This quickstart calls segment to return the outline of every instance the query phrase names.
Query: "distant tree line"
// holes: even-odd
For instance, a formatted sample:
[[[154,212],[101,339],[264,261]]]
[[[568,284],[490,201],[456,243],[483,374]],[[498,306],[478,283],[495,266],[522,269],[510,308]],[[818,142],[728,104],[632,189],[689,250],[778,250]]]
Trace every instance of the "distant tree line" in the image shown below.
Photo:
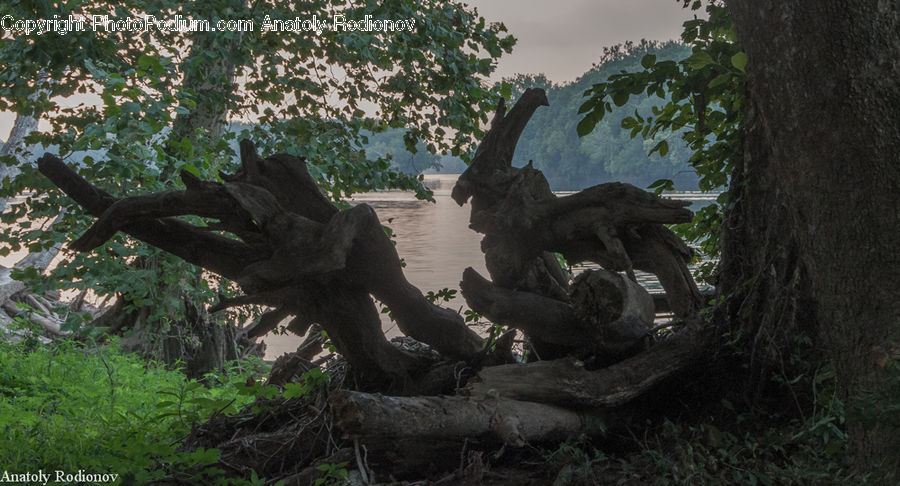
[[[641,69],[641,60],[645,54],[654,54],[659,61],[684,59],[692,53],[689,47],[677,42],[658,43],[644,40],[639,43],[629,42],[605,49],[599,62],[574,82],[555,85],[542,74],[519,75],[505,80],[511,87],[510,93],[513,102],[528,87],[539,87],[546,90],[550,106],[537,111],[523,133],[514,158],[514,165],[523,166],[530,161],[546,175],[555,190],[578,189],[602,182],[621,181],[644,187],[659,179],[672,179],[676,189],[689,190],[697,188],[697,175],[687,162],[691,153],[677,133],[667,135],[668,149],[665,154],[646,155],[659,140],[645,140],[637,134],[632,138],[632,127],[622,127],[622,119],[636,113],[644,119],[654,116],[652,108],[660,103],[645,94],[631,96],[617,111],[617,115],[606,117],[589,135],[579,138],[575,129],[580,119],[578,109],[585,101],[584,92],[596,83],[604,81],[611,75],[624,71],[633,72]],[[429,153],[420,142],[415,153],[407,151],[402,129],[392,129],[385,132],[370,135],[366,151],[371,157],[390,156],[395,167],[409,174],[436,171],[447,172],[462,171],[465,167],[458,158]]]

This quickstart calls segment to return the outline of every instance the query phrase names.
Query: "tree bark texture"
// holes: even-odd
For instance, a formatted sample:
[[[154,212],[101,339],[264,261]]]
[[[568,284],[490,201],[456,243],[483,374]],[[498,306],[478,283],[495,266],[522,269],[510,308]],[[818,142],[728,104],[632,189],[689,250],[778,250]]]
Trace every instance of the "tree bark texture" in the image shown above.
[[[801,331],[817,338],[835,364],[842,395],[849,406],[853,451],[860,469],[882,468],[900,477],[900,456],[891,452],[900,449],[895,407],[897,398],[884,391],[897,385],[896,361],[900,358],[900,239],[900,100],[900,3],[851,0],[811,2],[766,0],[729,2],[739,38],[748,56],[744,156],[736,168],[731,188],[737,205],[726,217],[723,240],[721,292],[727,298],[723,311],[748,337],[758,362],[773,362],[786,339]]]
[[[557,406],[499,398],[496,394],[473,397],[454,396],[448,397],[395,397],[339,390],[333,394],[331,401],[337,424],[347,438],[376,438],[431,440],[459,440],[489,436],[505,444],[518,447],[532,441],[562,440],[579,433],[595,433],[600,430],[590,428],[599,424],[589,417]]]

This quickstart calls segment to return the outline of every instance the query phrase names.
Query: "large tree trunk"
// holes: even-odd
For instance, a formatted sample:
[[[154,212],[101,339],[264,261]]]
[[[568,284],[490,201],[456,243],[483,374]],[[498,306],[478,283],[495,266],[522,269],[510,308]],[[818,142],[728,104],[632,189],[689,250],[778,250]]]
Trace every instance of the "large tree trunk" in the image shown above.
[[[202,376],[208,372],[222,369],[226,361],[242,356],[244,351],[260,353],[265,346],[256,346],[251,342],[260,335],[245,336],[235,333],[233,323],[221,323],[197,314],[200,303],[195,303],[176,285],[165,284],[161,280],[153,283],[155,287],[153,294],[160,296],[169,295],[172,301],[184,303],[184,317],[163,321],[150,318],[147,309],[133,309],[132,305],[119,305],[111,308],[106,319],[124,323],[134,332],[124,341],[127,349],[167,364],[183,363],[190,376]],[[179,151],[185,138],[195,147],[203,137],[213,140],[220,138],[225,130],[228,114],[228,99],[234,91],[238,40],[223,33],[197,32],[191,36],[191,51],[179,67],[184,76],[183,87],[192,93],[197,104],[190,110],[177,116],[163,149],[175,159],[182,157]],[[185,266],[185,279],[198,279],[199,270]],[[160,256],[149,256],[144,263],[150,265],[156,265]],[[129,303],[130,295],[119,295],[117,299]],[[221,350],[239,350],[239,354],[221,352]],[[213,55],[216,51],[229,52],[230,55]],[[278,324],[279,319],[272,323],[270,330]],[[238,1],[233,4],[238,8],[242,3]],[[102,321],[95,324],[103,326]]]
[[[772,363],[796,333],[807,333],[818,339],[835,365],[842,397],[849,406],[853,455],[860,470],[880,469],[900,475],[900,437],[896,417],[896,397],[882,392],[897,385],[896,367],[900,358],[900,238],[900,99],[900,3],[853,0],[828,0],[816,2],[774,0],[729,2],[738,34],[748,56],[744,156],[736,168],[732,183],[733,200],[738,201],[724,223],[721,291],[728,299],[722,310],[749,339],[755,363]]]

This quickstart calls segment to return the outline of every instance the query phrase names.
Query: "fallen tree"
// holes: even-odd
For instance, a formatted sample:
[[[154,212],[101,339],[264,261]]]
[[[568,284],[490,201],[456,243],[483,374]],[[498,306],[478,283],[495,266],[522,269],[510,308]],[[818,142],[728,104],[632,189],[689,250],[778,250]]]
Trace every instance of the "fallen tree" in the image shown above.
[[[453,195],[460,204],[472,198],[472,228],[486,235],[483,243],[491,282],[470,269],[463,273],[462,292],[472,308],[498,323],[524,331],[541,361],[511,365],[512,333],[488,343],[468,327],[458,313],[432,304],[403,275],[401,261],[372,208],[363,204],[339,211],[318,190],[302,159],[283,154],[260,158],[249,140],[241,143],[241,168],[234,174],[220,174],[224,183],[201,181],[185,171],[181,175],[186,189],[119,199],[91,185],[50,153],[38,160],[39,170],[98,220],[70,248],[91,252],[119,230],[238,283],[245,295],[217,302],[210,312],[245,304],[267,305],[271,310],[243,332],[250,338],[261,336],[292,315],[288,330],[301,335],[313,324],[321,325],[350,368],[345,389],[331,393],[329,413],[344,437],[388,448],[409,448],[394,439],[412,436],[455,447],[466,438],[477,437],[487,441],[517,447],[529,442],[555,440],[596,429],[589,415],[623,405],[697,360],[709,334],[693,315],[701,299],[686,266],[691,251],[662,225],[691,219],[683,204],[669,201],[624,184],[603,184],[570,196],[555,197],[539,171],[509,165],[516,140],[536,107],[547,102],[541,90],[529,90],[507,115],[502,105],[472,164],[460,178]],[[634,268],[655,272],[666,290],[667,307],[688,324],[661,343],[651,343],[655,301],[633,279]],[[272,373],[279,385],[298,380],[312,367],[311,354],[306,351],[279,361]],[[373,298],[388,306],[401,331],[431,349],[386,341]],[[569,262],[592,261],[605,267],[582,274],[570,283],[552,252],[561,253]],[[208,432],[188,440],[190,446],[219,447],[242,455],[231,438],[227,444]],[[243,430],[241,442],[271,442],[274,431]],[[392,470],[416,471],[421,454],[411,454],[408,459],[390,462]],[[308,457],[276,473],[299,474],[314,458]],[[178,218],[191,214],[206,219],[200,226]],[[393,397],[363,392],[391,393]]]
[[[259,304],[274,309],[252,333],[255,337],[272,329],[283,317],[296,316],[288,329],[302,335],[311,323],[320,323],[363,382],[377,389],[414,390],[414,377],[427,367],[417,358],[390,345],[382,334],[379,315],[370,294],[389,306],[403,333],[429,344],[448,357],[471,360],[481,349],[481,340],[455,312],[433,305],[403,275],[400,259],[370,206],[362,205],[340,212],[318,191],[302,160],[285,154],[260,159],[249,141],[241,142],[242,167],[235,176],[223,175],[224,183],[203,182],[182,171],[185,190],[117,199],[88,183],[52,155],[44,155],[38,162],[39,170],[99,220],[71,246],[74,250],[91,251],[119,230],[239,283],[246,295],[216,304],[212,311],[236,305]],[[217,220],[204,227],[193,225],[175,217],[189,213]]]

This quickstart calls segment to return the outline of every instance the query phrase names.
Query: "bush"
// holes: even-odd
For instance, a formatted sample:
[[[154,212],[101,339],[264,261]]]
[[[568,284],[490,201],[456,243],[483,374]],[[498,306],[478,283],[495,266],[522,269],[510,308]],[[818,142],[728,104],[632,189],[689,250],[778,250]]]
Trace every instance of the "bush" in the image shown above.
[[[0,462],[10,474],[62,471],[66,473],[116,474],[123,484],[140,484],[162,476],[178,477],[179,482],[206,481],[218,471],[204,467],[218,460],[218,450],[205,450],[183,453],[176,451],[177,444],[189,431],[192,424],[213,414],[234,412],[255,398],[241,391],[245,381],[262,366],[260,362],[234,363],[230,369],[218,376],[208,375],[204,384],[187,378],[183,373],[139,360],[136,356],[123,353],[114,345],[97,347],[64,340],[49,347],[36,347],[32,344],[0,344],[0,436],[7,438],[0,446]]]

